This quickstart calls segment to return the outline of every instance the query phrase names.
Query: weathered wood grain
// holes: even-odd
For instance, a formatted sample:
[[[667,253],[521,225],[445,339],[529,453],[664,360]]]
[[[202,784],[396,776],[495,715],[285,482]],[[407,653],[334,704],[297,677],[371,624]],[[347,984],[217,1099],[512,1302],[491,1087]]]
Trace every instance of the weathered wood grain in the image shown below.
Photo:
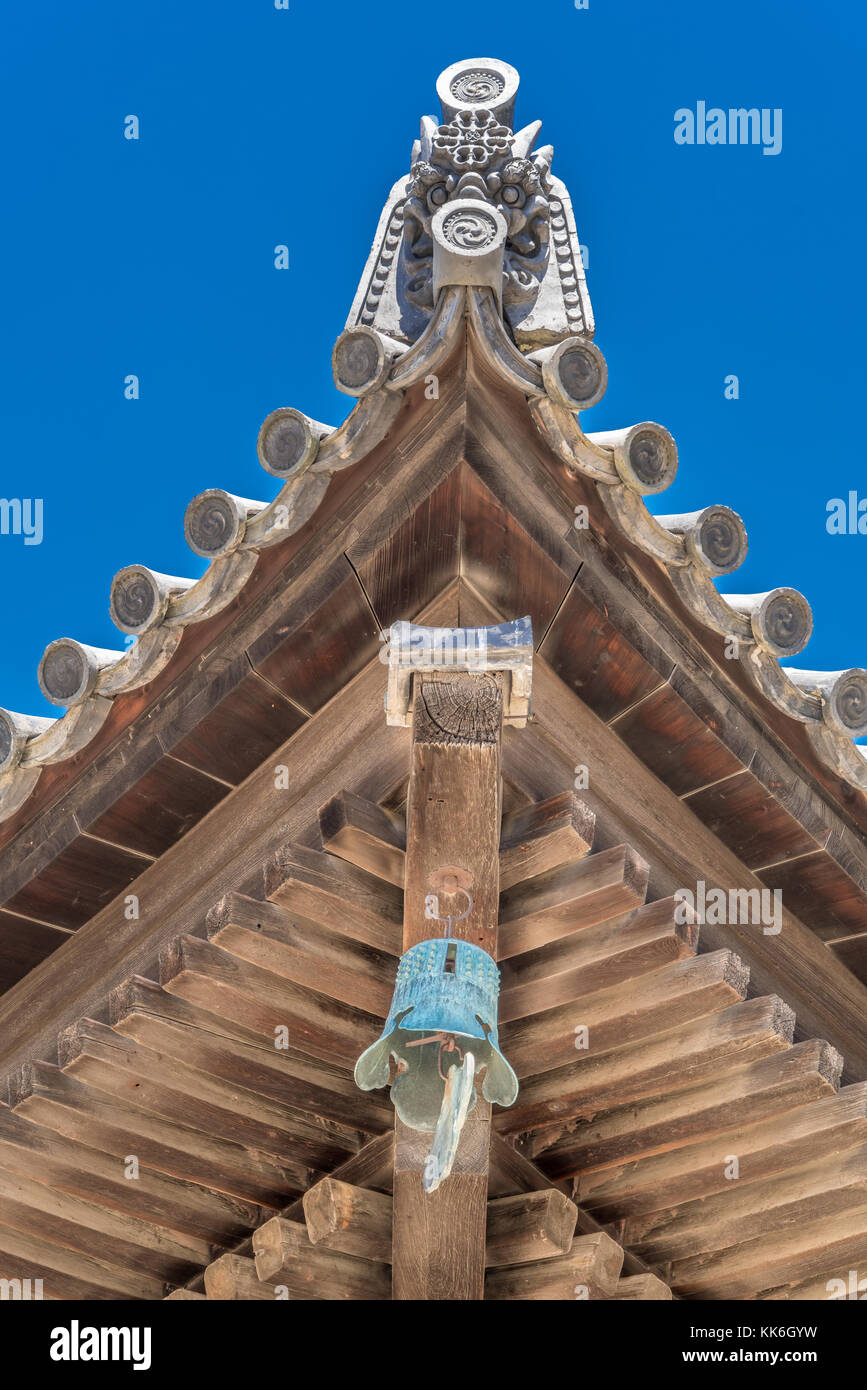
[[[313,1245],[388,1264],[392,1262],[392,1197],[388,1195],[331,1178],[324,1178],[308,1190],[303,1196],[303,1209],[309,1239]]]
[[[623,1249],[605,1233],[576,1237],[568,1255],[489,1271],[485,1281],[485,1300],[571,1301],[611,1299],[615,1294],[624,1257]]]
[[[557,1189],[550,1189],[495,1199],[488,1201],[485,1262],[487,1268],[517,1265],[567,1254],[571,1248],[578,1215],[575,1205]]]
[[[534,1076],[568,1064],[577,1054],[588,1058],[674,1028],[727,1007],[745,996],[749,974],[734,954],[722,951],[703,956],[689,957],[644,976],[638,989],[630,979],[503,1026],[500,1043],[519,1077]]]
[[[598,1056],[591,1055],[523,1082],[515,1107],[497,1114],[495,1124],[501,1133],[523,1132],[551,1122],[591,1115],[686,1087],[740,1064],[754,1061],[790,1046],[794,1021],[792,1011],[778,998],[771,996],[745,1001],[663,1033]]]
[[[318,852],[296,844],[279,850],[268,864],[265,874],[265,891],[268,898],[291,914],[296,914],[338,933],[342,933],[384,952],[399,956],[403,910],[403,896],[399,888],[335,856]]]
[[[320,832],[324,849],[399,887],[404,887],[406,829],[401,817],[345,789],[319,809]]]
[[[298,919],[270,901],[261,902],[241,894],[229,894],[207,915],[206,926],[208,939],[240,959],[301,986],[384,1019],[388,1015],[394,982],[394,957],[354,939]]]
[[[518,810],[503,819],[500,847],[500,888],[502,892],[518,883],[583,857],[592,846],[596,818],[573,791],[568,791]]]
[[[698,924],[679,922],[678,906],[673,897],[641,906],[631,912],[589,927],[502,962],[500,1016],[502,1023],[532,1015],[590,993],[644,976],[692,955],[698,943]]]
[[[629,1228],[638,1233],[644,1213],[657,1213],[663,1221],[665,1209],[701,1205],[713,1210],[719,1198],[797,1169],[815,1159],[822,1159],[830,1172],[838,1154],[867,1140],[867,1083],[859,1083],[825,1098],[752,1125],[728,1128],[715,1136],[623,1164],[580,1175],[575,1184],[577,1199],[604,1220],[635,1217],[635,1224]],[[727,1165],[731,1155],[738,1159],[738,1178],[727,1177]]]
[[[561,866],[515,886],[502,894],[500,905],[499,957],[505,960],[621,914],[644,901],[648,879],[647,865],[629,845],[622,845]]]
[[[289,1298],[313,1301],[373,1300],[389,1300],[391,1296],[391,1276],[387,1265],[349,1255],[311,1243],[305,1225],[275,1217],[258,1228],[253,1234],[256,1268],[260,1279],[287,1287]]]
[[[590,1117],[580,1123],[571,1121],[535,1132],[528,1140],[528,1152],[535,1155],[552,1181],[621,1164],[632,1164],[645,1157],[686,1146],[772,1118],[774,1123],[816,1100],[834,1095],[839,1079],[842,1061],[827,1043],[804,1042],[745,1066],[737,1066],[699,1084]]]

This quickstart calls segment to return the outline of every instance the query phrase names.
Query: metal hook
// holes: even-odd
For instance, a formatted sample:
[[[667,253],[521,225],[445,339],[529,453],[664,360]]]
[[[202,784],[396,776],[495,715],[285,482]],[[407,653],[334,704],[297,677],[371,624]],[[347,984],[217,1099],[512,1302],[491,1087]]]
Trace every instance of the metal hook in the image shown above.
[[[447,922],[447,936],[451,938],[454,923],[463,920],[470,915],[474,906],[474,900],[472,896],[465,888],[459,887],[456,891],[461,893],[466,897],[468,905],[465,911],[458,915],[450,914],[446,917],[440,916],[438,898],[436,894],[430,894],[425,899],[425,919]]]

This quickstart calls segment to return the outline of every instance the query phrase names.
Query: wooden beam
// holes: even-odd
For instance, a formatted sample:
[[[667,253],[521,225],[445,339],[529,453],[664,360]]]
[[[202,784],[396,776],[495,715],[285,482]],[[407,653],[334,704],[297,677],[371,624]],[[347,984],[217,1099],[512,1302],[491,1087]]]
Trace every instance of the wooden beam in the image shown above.
[[[123,1161],[34,1124],[0,1105],[0,1169],[27,1177],[38,1171],[40,1181],[51,1184],[75,1196],[176,1231],[224,1245],[237,1241],[260,1217],[259,1205],[142,1167],[136,1181],[126,1180]]]
[[[309,1238],[313,1245],[368,1259],[391,1264],[392,1257],[392,1196],[329,1178],[324,1178],[304,1194],[303,1209]]]
[[[399,956],[403,910],[403,896],[399,888],[335,856],[312,850],[302,845],[293,844],[277,851],[265,870],[265,896],[289,912],[387,953]]]
[[[555,1188],[491,1200],[488,1204],[485,1263],[488,1268],[516,1265],[567,1254],[570,1250],[578,1216],[575,1204]]]
[[[215,1301],[274,1301],[279,1296],[273,1284],[260,1280],[253,1259],[230,1253],[222,1256],[208,1266],[204,1272],[204,1282],[208,1300]]]
[[[271,1045],[265,1046],[260,1036],[242,1025],[218,1017],[170,993],[155,982],[136,977],[111,996],[111,1012],[115,1032],[149,1050],[158,1059],[182,1067],[185,1082],[196,1096],[205,1088],[225,1086],[223,1105],[253,1118],[268,1118],[274,1103],[301,1116],[319,1115],[320,1126],[344,1125],[374,1134],[391,1128],[393,1112],[387,1097],[375,1092],[361,1093],[346,1069],[291,1048],[277,1050]],[[80,1055],[75,1028],[63,1037],[65,1060]]]
[[[88,1253],[62,1248],[59,1244],[0,1224],[0,1268],[6,1278],[42,1279],[44,1284],[43,1294],[57,1299],[116,1300],[162,1300],[167,1286],[163,1280],[114,1264]]]
[[[745,1066],[736,1066],[695,1087],[681,1089],[591,1117],[579,1125],[573,1122],[535,1132],[528,1143],[528,1152],[537,1157],[552,1182],[618,1164],[632,1164],[646,1157],[700,1142],[713,1136],[769,1120],[775,1122],[819,1099],[835,1094],[842,1061],[828,1043],[812,1041],[801,1043]]]
[[[252,1237],[258,1278],[274,1284],[286,1286],[290,1300],[340,1301],[347,1300],[375,1301],[391,1299],[391,1276],[387,1265],[366,1259],[360,1259],[311,1243],[305,1226],[276,1216],[257,1229]]]
[[[205,1132],[216,1133],[258,1151],[278,1156],[282,1165],[300,1165],[297,1187],[306,1188],[306,1169],[326,1170],[359,1148],[358,1132],[301,1106],[303,1102],[271,1098],[258,1091],[226,1081],[186,1062],[182,1038],[180,1061],[155,1046],[147,1046],[95,1021],[84,1020],[73,1035],[67,1035],[64,1051],[66,1069],[70,1075],[101,1092],[126,1100],[134,1089],[137,1106],[175,1122],[191,1124]],[[283,1094],[292,1097],[294,1087],[291,1072],[284,1082]],[[187,1037],[186,1046],[193,1055],[196,1037]],[[274,1061],[281,1056],[274,1050]]]
[[[502,892],[521,882],[583,857],[591,849],[595,827],[595,816],[578,797],[574,791],[565,791],[544,801],[537,802],[513,812],[503,819],[500,847],[500,887]]]
[[[238,893],[230,893],[207,914],[206,925],[208,938],[235,956],[301,986],[385,1019],[390,1005],[394,979],[393,956],[341,934],[296,918],[275,903],[257,900]]]
[[[615,1296],[624,1257],[623,1249],[605,1233],[576,1237],[569,1255],[488,1271],[485,1283],[485,1300],[560,1301],[607,1300]]]
[[[416,676],[409,792],[403,950],[444,931],[425,917],[425,900],[435,889],[430,877],[449,865],[471,875],[472,913],[454,926],[454,937],[474,942],[496,958],[499,893],[499,850],[502,801],[500,763],[503,709],[502,679],[492,674],[440,673]],[[396,1116],[395,1139],[393,1297],[399,1300],[481,1300],[484,1295],[485,1222],[490,1134],[490,1106],[480,1098],[465,1125],[452,1174],[431,1194],[423,1190],[423,1173],[431,1136],[406,1128]],[[441,898],[463,912],[464,900],[461,894]]]
[[[329,1176],[331,1181],[379,1191],[391,1190],[393,1183],[394,1159],[394,1133],[391,1127],[388,1132],[368,1142],[354,1155],[336,1168]],[[300,1198],[281,1213],[285,1220],[297,1223],[306,1221],[303,1198]]]
[[[819,1161],[784,1171],[762,1181],[731,1181],[726,1189],[702,1200],[685,1203],[675,1209],[630,1218],[622,1229],[622,1240],[633,1245],[641,1256],[655,1265],[734,1248],[753,1239],[763,1238],[766,1258],[772,1259],[777,1248],[783,1247],[793,1227],[834,1218],[847,1211],[867,1207],[867,1145],[863,1144],[839,1153],[824,1154]]]
[[[380,1035],[380,1022],[372,1016],[298,986],[262,968],[250,964],[197,937],[181,937],[161,959],[161,982],[165,988],[210,1012],[244,1023],[276,1046],[280,1029],[288,1029],[288,1045],[327,1061],[352,1068],[358,1055]]]
[[[324,849],[401,888],[404,884],[406,835],[405,822],[396,814],[349,791],[343,790],[319,808],[319,824]]]
[[[589,1117],[603,1110],[629,1105],[713,1078],[729,1067],[755,1060],[790,1046],[794,1024],[793,1012],[778,998],[771,996],[742,1002],[664,1033],[597,1056],[591,1055],[523,1082],[516,1106],[497,1115],[496,1126],[503,1133],[517,1133],[556,1121],[561,1124],[580,1116]]]
[[[724,1198],[762,1181],[768,1181],[821,1158],[831,1170],[837,1157],[848,1148],[867,1141],[867,1083],[857,1083],[831,1096],[752,1125],[730,1128],[711,1137],[579,1176],[575,1182],[576,1198],[603,1219],[636,1218],[628,1244],[636,1243],[658,1218],[662,1224],[676,1213],[677,1221],[688,1220],[690,1211],[714,1209],[720,1196]],[[726,1177],[728,1155],[738,1156],[738,1180]]]
[[[618,1282],[613,1298],[618,1301],[670,1301],[673,1297],[671,1288],[663,1280],[650,1273],[621,1278]]]
[[[529,951],[621,914],[643,903],[648,884],[648,866],[629,845],[621,845],[561,866],[504,892],[500,904],[499,956],[504,959]]]
[[[297,1188],[297,1174],[273,1157],[210,1132],[155,1115],[133,1104],[137,1090],[129,1087],[123,1101],[83,1084],[50,1064],[32,1063],[20,1089],[14,1112],[38,1125],[116,1157],[120,1169],[128,1154],[134,1154],[142,1167],[276,1208]]]
[[[629,980],[503,1026],[500,1043],[519,1077],[535,1076],[570,1063],[578,1052],[588,1058],[661,1033],[730,1006],[745,996],[749,974],[732,952],[720,951],[703,956],[693,956],[676,962],[644,978],[639,989]]]
[[[115,1264],[175,1283],[192,1277],[211,1258],[212,1248],[209,1242],[80,1198],[61,1189],[0,1167],[0,1199],[4,1225],[88,1254],[97,1249],[101,1257]]]
[[[726,1300],[748,1299],[786,1283],[795,1283],[814,1276],[817,1267],[857,1269],[867,1256],[867,1207],[867,1202],[860,1207],[804,1224],[800,1222],[770,1243],[766,1235],[760,1235],[730,1249],[705,1253],[674,1262],[670,1274],[674,1291],[688,1298]]]
[[[698,924],[680,922],[675,898],[667,898],[640,907],[630,912],[572,934],[502,962],[500,1014],[501,1023],[528,1016],[591,993],[655,971],[668,964],[694,954],[698,939]]]

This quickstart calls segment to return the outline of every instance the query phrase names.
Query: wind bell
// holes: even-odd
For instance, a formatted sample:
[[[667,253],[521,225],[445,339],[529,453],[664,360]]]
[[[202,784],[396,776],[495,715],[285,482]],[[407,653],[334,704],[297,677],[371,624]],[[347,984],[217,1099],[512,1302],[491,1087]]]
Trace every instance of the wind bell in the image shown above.
[[[363,1053],[354,1067],[356,1084],[367,1091],[388,1085],[393,1057],[398,1071],[391,1085],[391,1097],[400,1120],[410,1128],[434,1133],[424,1172],[424,1189],[432,1193],[451,1172],[464,1122],[477,1101],[476,1075],[483,1070],[482,1095],[487,1101],[510,1107],[518,1095],[518,1082],[513,1070],[499,1050],[497,1019],[500,971],[488,953],[472,943],[453,939],[453,923],[466,919],[473,909],[471,876],[461,869],[447,868],[432,876],[431,884],[445,892],[464,895],[468,906],[458,915],[440,915],[438,896],[434,892],[425,899],[425,919],[447,923],[446,935],[416,944],[400,958],[392,1003],[382,1036]]]

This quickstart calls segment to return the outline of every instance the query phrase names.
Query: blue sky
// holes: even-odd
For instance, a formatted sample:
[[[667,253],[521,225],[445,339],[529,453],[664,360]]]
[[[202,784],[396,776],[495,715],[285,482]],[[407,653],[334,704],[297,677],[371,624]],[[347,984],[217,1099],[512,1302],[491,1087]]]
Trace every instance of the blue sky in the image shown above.
[[[0,74],[3,185],[0,401],[0,497],[44,499],[43,543],[0,535],[0,704],[26,713],[52,712],[39,694],[35,670],[46,643],[63,635],[108,648],[124,644],[107,617],[110,577],[134,561],[171,574],[198,575],[204,567],[183,542],[182,515],[191,496],[210,485],[267,501],[277,489],[255,460],[260,420],[280,404],[336,425],[352,405],[332,387],[330,365],[388,187],[406,168],[421,113],[438,114],[434,79],[461,57],[500,56],[521,72],[517,124],[540,118],[574,202],[609,385],[606,399],[585,417],[586,428],[607,429],[655,418],[675,433],[681,473],[652,510],[677,512],[723,501],[744,515],[751,541],[747,564],[721,587],[748,593],[790,583],[812,601],[817,630],[799,665],[825,670],[867,663],[863,597],[867,536],[827,534],[827,500],[867,491],[861,408],[866,361],[863,253],[867,20],[858,8],[789,0],[734,0],[713,7],[688,0],[594,0],[582,11],[570,0],[403,6],[291,0],[286,12],[269,0],[146,0],[19,3],[7,11]],[[756,146],[677,146],[674,111],[696,105],[782,109],[782,152],[768,157]],[[290,246],[290,269],[274,269],[274,245]],[[140,140],[124,139],[124,117],[139,116]],[[124,399],[124,378],[140,377],[140,400]],[[724,399],[727,375],[738,375],[740,399]]]

